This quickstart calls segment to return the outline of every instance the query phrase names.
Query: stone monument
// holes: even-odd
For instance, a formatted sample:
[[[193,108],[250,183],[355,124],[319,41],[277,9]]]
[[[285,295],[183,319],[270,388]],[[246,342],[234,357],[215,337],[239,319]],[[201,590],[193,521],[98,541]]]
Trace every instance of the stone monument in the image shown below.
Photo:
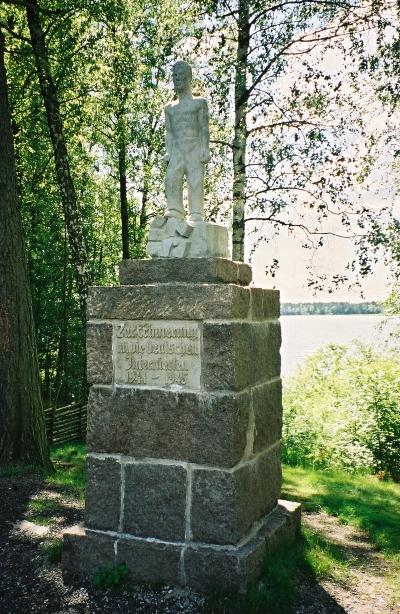
[[[148,254],[152,257],[193,257],[197,258],[210,257],[228,257],[228,231],[225,227],[204,221],[204,175],[206,163],[210,160],[208,106],[204,98],[194,97],[191,92],[192,69],[187,62],[177,61],[173,68],[173,81],[178,100],[165,106],[166,144],[166,160],[168,164],[165,182],[165,188],[167,200],[167,209],[164,216],[155,217],[150,227],[148,245]],[[189,219],[186,220],[183,196],[183,182],[186,177]]]
[[[166,107],[168,166],[166,183],[167,209],[165,216],[155,220],[150,231],[149,250],[152,260],[124,260],[120,266],[120,287],[92,287],[89,292],[87,334],[87,376],[91,386],[88,407],[88,450],[85,524],[65,532],[62,568],[66,582],[79,582],[92,576],[99,567],[125,563],[134,582],[188,586],[204,592],[212,588],[242,591],[261,574],[264,557],[281,543],[293,541],[300,525],[300,505],[279,500],[281,484],[280,442],[282,413],[280,367],[279,292],[251,287],[251,267],[226,259],[228,238],[226,229],[203,221],[203,166],[209,158],[208,145],[207,104],[203,99],[191,98],[189,65],[178,62],[174,67],[174,81],[180,102]],[[182,198],[182,179],[186,175],[189,189],[189,217],[186,221]]]

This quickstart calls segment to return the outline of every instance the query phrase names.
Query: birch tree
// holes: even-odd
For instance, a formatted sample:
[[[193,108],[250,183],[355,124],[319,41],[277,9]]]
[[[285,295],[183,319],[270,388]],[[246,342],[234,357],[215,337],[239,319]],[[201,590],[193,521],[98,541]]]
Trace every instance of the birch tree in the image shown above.
[[[346,0],[302,0],[276,3],[271,0],[215,0],[205,4],[207,15],[206,34],[200,33],[204,51],[218,76],[212,89],[214,99],[220,108],[225,104],[228,122],[233,117],[230,146],[232,159],[233,258],[241,261],[244,257],[245,225],[266,223],[278,233],[280,229],[299,230],[306,237],[315,239],[317,244],[324,241],[323,220],[332,213],[338,219],[343,218],[343,237],[353,237],[348,231],[349,217],[363,218],[363,209],[359,207],[350,212],[347,188],[354,182],[364,161],[345,142],[346,136],[356,129],[356,124],[346,120],[343,89],[339,70],[335,75],[321,67],[315,60],[318,49],[323,52],[338,44],[340,58],[342,40],[358,31],[365,31],[372,27],[379,7],[376,3],[356,3]],[[219,92],[223,92],[224,102],[219,101]],[[315,220],[309,223],[310,215]]]

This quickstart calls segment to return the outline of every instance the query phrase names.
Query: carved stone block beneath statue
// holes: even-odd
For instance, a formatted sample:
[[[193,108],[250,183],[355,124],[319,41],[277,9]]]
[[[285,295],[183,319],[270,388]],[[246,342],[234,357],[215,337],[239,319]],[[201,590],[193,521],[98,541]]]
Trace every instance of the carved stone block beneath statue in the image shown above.
[[[154,258],[203,258],[218,257],[229,258],[228,239],[228,229],[223,226],[203,221],[194,222],[167,216],[159,216],[154,219],[150,227],[147,249],[148,255]]]
[[[86,527],[65,532],[62,569],[66,581],[78,583],[91,577],[101,565],[127,564],[131,581],[182,585],[205,591],[213,588],[242,591],[262,573],[264,555],[286,541],[293,541],[300,525],[300,505],[278,501],[281,488],[280,444],[282,423],[280,356],[279,292],[245,285],[252,279],[249,267],[220,258],[178,258],[124,262],[120,269],[121,287],[90,288],[88,300],[88,381],[92,384],[88,404]],[[153,229],[153,240],[164,227],[176,228],[176,219]],[[182,225],[182,241],[191,240],[197,227],[190,232]]]

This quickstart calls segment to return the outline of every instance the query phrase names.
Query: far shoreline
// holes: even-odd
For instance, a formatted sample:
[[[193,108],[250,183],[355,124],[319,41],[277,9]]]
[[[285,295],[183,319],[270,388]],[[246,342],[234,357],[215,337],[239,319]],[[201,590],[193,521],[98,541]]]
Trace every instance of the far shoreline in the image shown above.
[[[337,302],[297,302],[299,303],[285,302],[281,302],[281,315],[367,315],[385,315],[383,304],[376,301],[362,302],[361,303],[343,302],[335,301]]]

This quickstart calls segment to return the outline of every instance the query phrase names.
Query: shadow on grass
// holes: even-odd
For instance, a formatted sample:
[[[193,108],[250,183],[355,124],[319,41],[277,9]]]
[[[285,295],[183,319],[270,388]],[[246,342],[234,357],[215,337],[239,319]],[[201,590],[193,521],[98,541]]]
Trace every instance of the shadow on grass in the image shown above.
[[[76,500],[82,501],[84,497],[85,481],[85,467],[86,449],[83,443],[72,443],[52,448],[51,457],[55,470],[49,472],[34,466],[17,464],[0,467],[0,489],[7,497],[0,497],[0,520],[12,526],[16,521],[24,519],[39,525],[66,525],[75,523],[82,515]]]
[[[0,602],[0,612],[11,612],[10,607],[11,603],[13,613],[36,611],[42,611],[44,594],[53,601],[54,609],[48,608],[51,612],[58,611],[62,604],[65,590],[62,584],[56,582],[51,573],[46,581],[47,565],[58,563],[60,559],[61,547],[61,538],[53,536],[46,538],[14,527],[15,523],[24,519],[39,525],[49,525],[57,534],[64,528],[81,520],[82,511],[76,503],[76,498],[82,498],[85,478],[84,474],[85,452],[84,445],[74,445],[69,458],[66,450],[62,451],[59,447],[51,452],[56,471],[48,473],[35,467],[22,465],[5,466],[0,469],[0,572],[1,581]]]
[[[337,516],[341,522],[355,526],[366,532],[374,545],[385,553],[391,556],[400,557],[400,485],[390,482],[381,481],[375,476],[356,474],[348,474],[337,471],[324,471],[285,466],[284,473],[283,497],[300,501],[303,505],[305,510],[314,511],[321,509],[332,515]]]
[[[308,598],[303,592],[305,585],[310,587],[310,605],[314,605],[315,592],[313,588],[322,577],[331,577],[337,575],[343,579],[347,577],[348,563],[346,554],[340,547],[330,543],[322,537],[304,529],[297,543],[283,546],[277,550],[266,559],[262,577],[258,583],[251,586],[245,595],[238,594],[224,595],[216,593],[211,594],[207,602],[205,611],[209,614],[291,614],[300,599],[305,606]],[[346,611],[319,585],[318,590],[318,599],[325,611],[334,614],[341,614]]]
[[[86,478],[86,445],[80,442],[70,442],[72,443],[62,444],[55,446],[51,449],[51,460],[53,464],[54,472],[47,472],[43,469],[32,465],[14,464],[0,467],[0,477],[11,477],[32,475],[43,478],[43,484],[48,485],[52,487],[61,494],[83,500],[85,492]]]
[[[291,613],[299,603],[315,607],[316,599],[323,611],[334,613],[346,612],[319,584],[319,580],[330,579],[337,583],[349,587],[352,581],[351,569],[357,562],[357,545],[353,543],[348,546],[338,544],[310,529],[303,528],[301,540],[296,544],[279,550],[266,561],[262,581],[251,587],[246,596],[238,595],[225,596],[213,595],[208,601],[207,611],[211,614],[230,613],[266,614]],[[323,511],[338,518],[341,522],[361,529],[368,535],[372,544],[400,564],[400,486],[391,482],[384,482],[373,476],[330,471],[318,471],[307,468],[297,468],[285,466],[282,498],[300,501],[305,511]],[[363,562],[368,560],[369,552],[364,552]]]

